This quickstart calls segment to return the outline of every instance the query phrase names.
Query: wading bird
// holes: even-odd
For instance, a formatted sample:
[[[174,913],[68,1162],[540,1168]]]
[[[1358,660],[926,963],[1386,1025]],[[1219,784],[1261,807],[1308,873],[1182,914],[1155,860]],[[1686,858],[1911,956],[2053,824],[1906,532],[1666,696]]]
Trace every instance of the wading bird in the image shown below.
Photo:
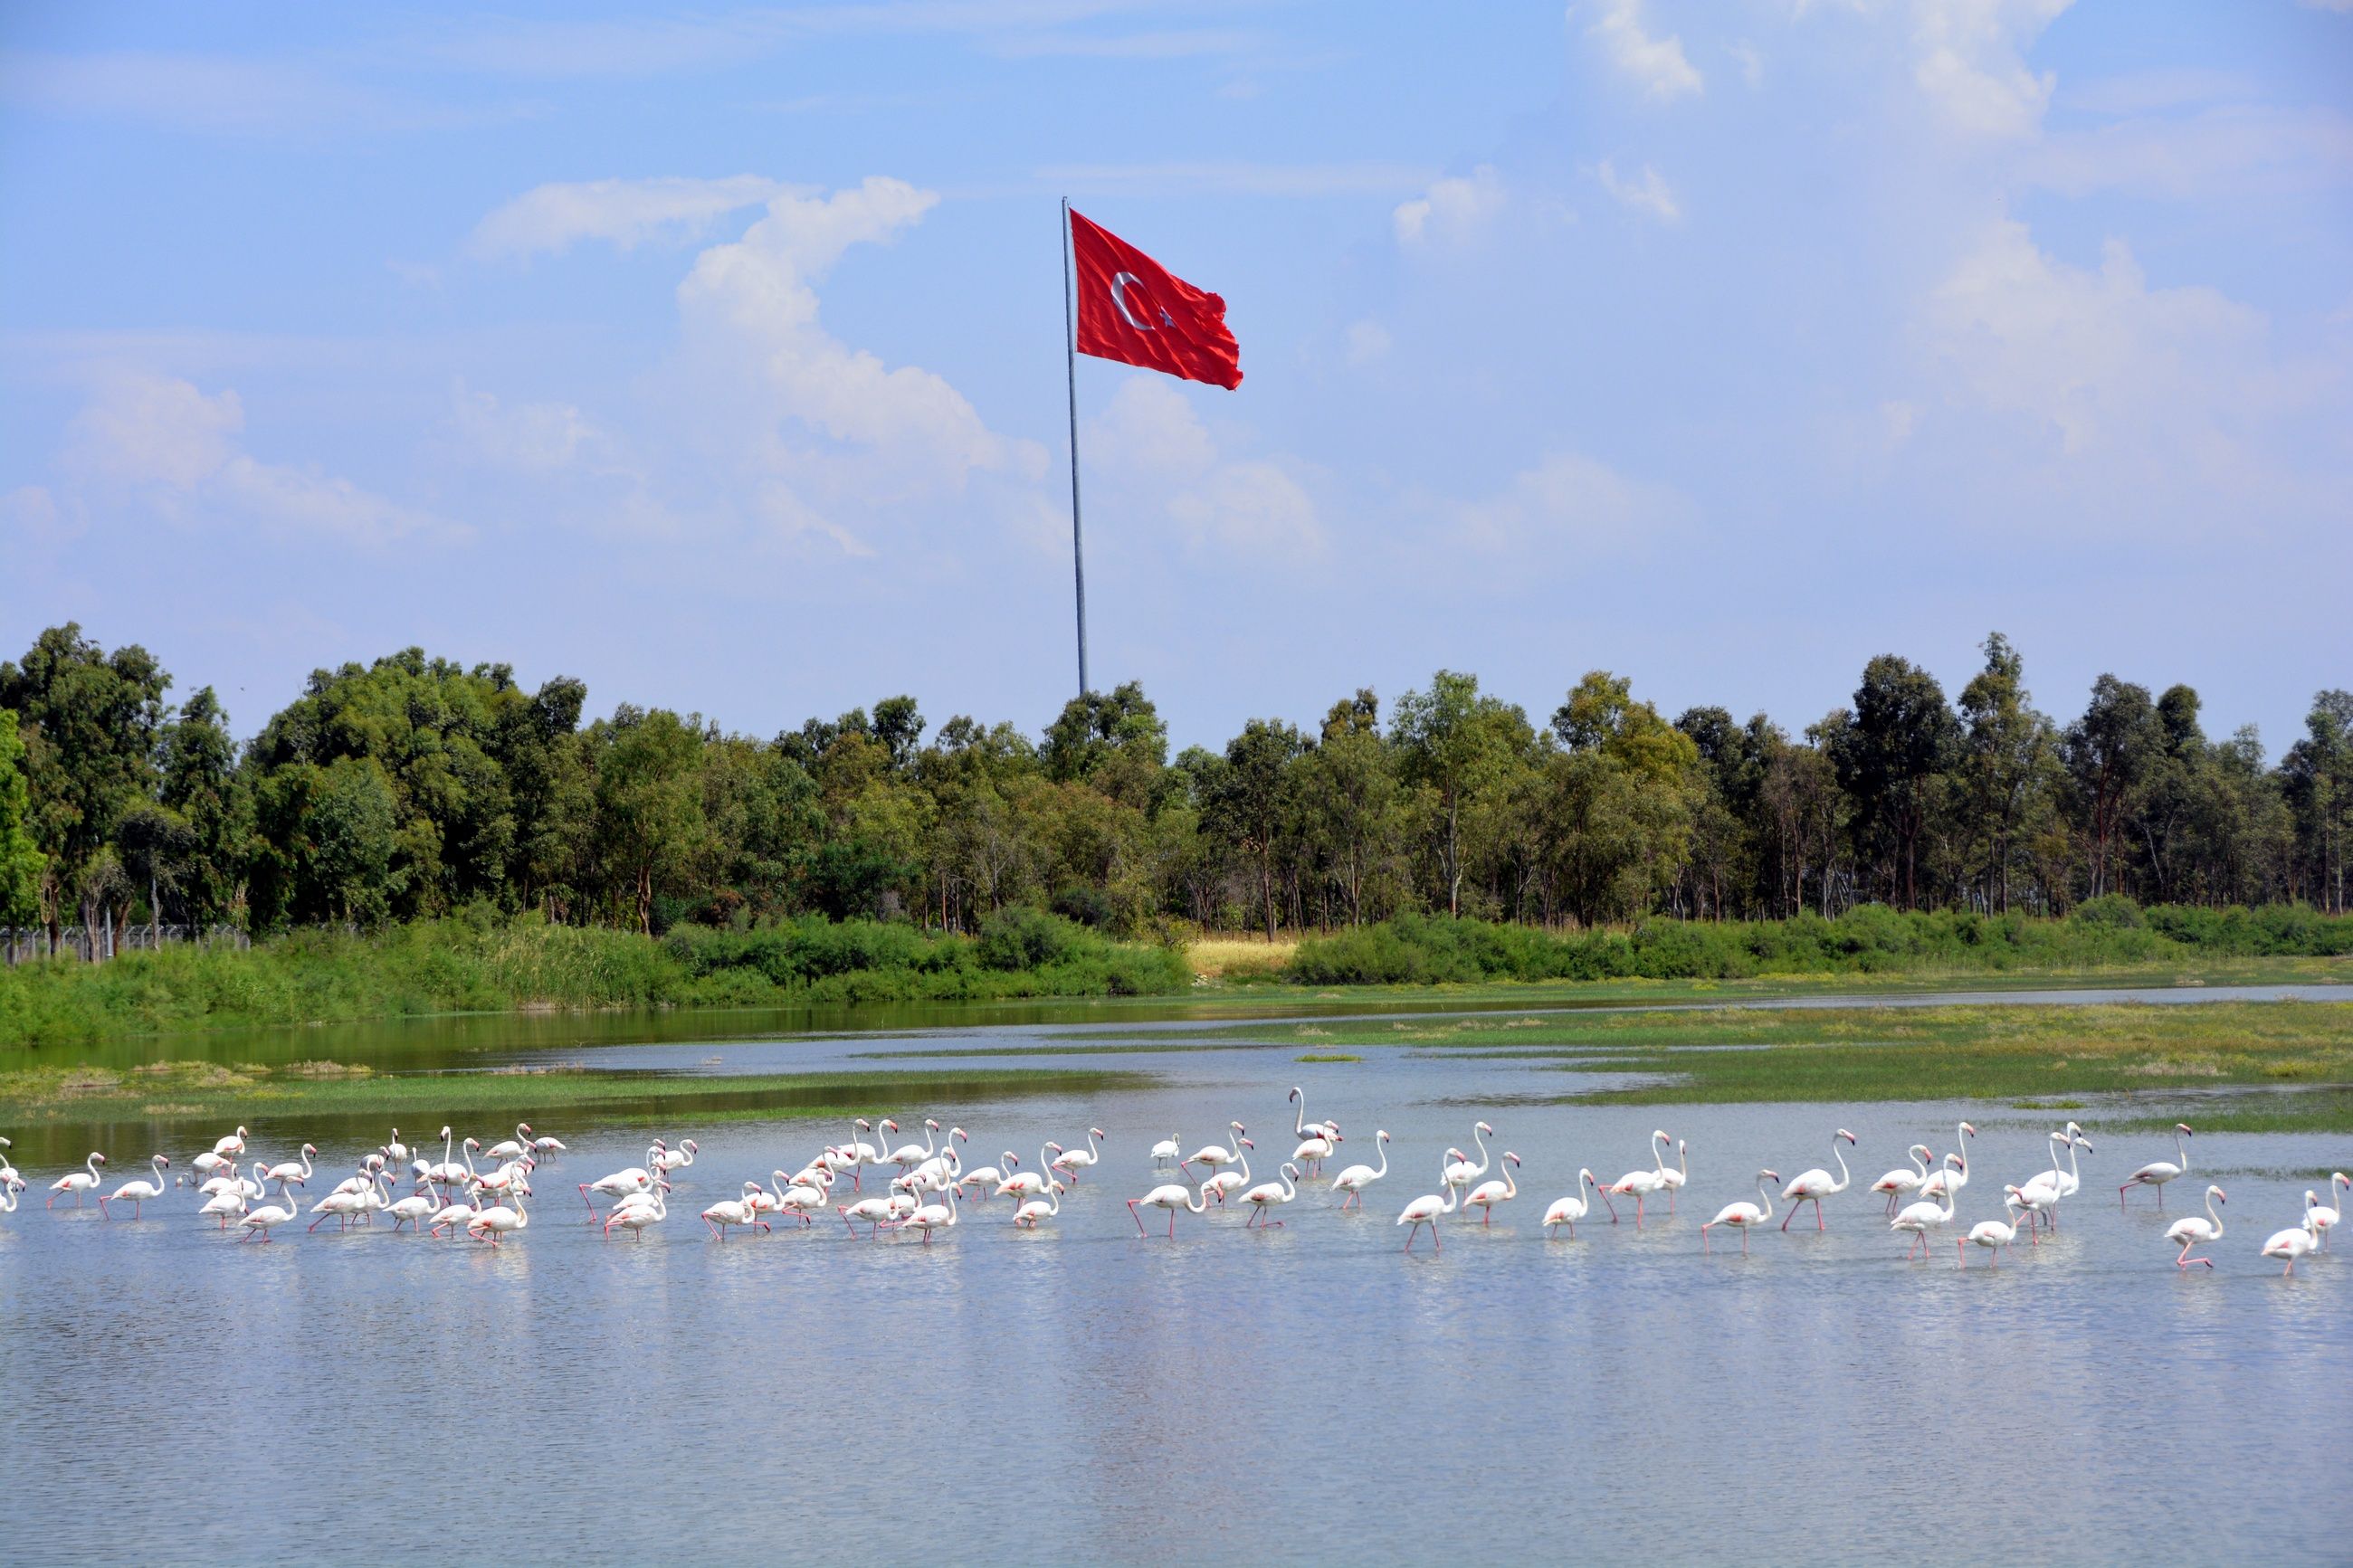
[[[2308,1224],[2275,1233],[2265,1241],[2261,1250],[2261,1256],[2284,1259],[2285,1263],[2283,1277],[2292,1276],[2295,1262],[2311,1254],[2317,1247],[2317,1240]]]
[[[1885,1195],[1887,1212],[1892,1217],[1897,1207],[1899,1199],[1916,1193],[1928,1178],[1931,1152],[1926,1145],[1915,1143],[1906,1152],[1916,1169],[1898,1168],[1888,1172],[1870,1185],[1869,1191]]]
[[[2132,1186],[2142,1185],[2155,1188],[2158,1197],[2158,1207],[2163,1208],[2163,1186],[2189,1172],[2189,1163],[2186,1152],[2186,1140],[2194,1135],[2187,1123],[2177,1123],[2177,1163],[2153,1162],[2138,1169],[2118,1189],[2121,1207],[2124,1204],[2125,1194]]]
[[[1743,1237],[1743,1257],[1748,1255],[1748,1234],[1751,1229],[1768,1221],[1773,1211],[1772,1194],[1766,1183],[1780,1183],[1779,1175],[1767,1168],[1757,1173],[1758,1190],[1761,1205],[1740,1201],[1726,1205],[1710,1221],[1702,1226],[1704,1254],[1708,1250],[1708,1232],[1715,1226],[1729,1226],[1738,1229]]]
[[[1941,1193],[1943,1206],[1925,1199],[1905,1206],[1891,1223],[1891,1229],[1911,1233],[1915,1239],[1913,1247],[1907,1249],[1906,1261],[1912,1260],[1915,1250],[1925,1259],[1930,1232],[1940,1229],[1954,1218],[1954,1192],[1948,1184]],[[1957,1153],[1946,1155],[1945,1167],[1948,1173],[1961,1162],[1961,1156]]]
[[[113,1193],[100,1196],[99,1202],[105,1218],[111,1219],[110,1204],[114,1201],[128,1201],[132,1204],[134,1221],[141,1216],[143,1201],[161,1197],[164,1190],[162,1173],[172,1163],[167,1155],[158,1153],[150,1158],[153,1174],[152,1179],[134,1178],[122,1182]]]
[[[1333,1188],[1345,1194],[1340,1207],[1345,1210],[1352,1203],[1361,1209],[1363,1190],[1371,1184],[1387,1175],[1387,1148],[1391,1137],[1385,1130],[1377,1130],[1376,1136],[1379,1164],[1378,1168],[1360,1163],[1348,1166],[1333,1181]]]
[[[1296,1195],[1296,1184],[1300,1174],[1293,1163],[1286,1162],[1281,1167],[1282,1182],[1262,1184],[1243,1194],[1242,1201],[1252,1205],[1252,1215],[1245,1228],[1253,1225],[1281,1227],[1284,1223],[1280,1220],[1268,1221],[1266,1217],[1273,1207],[1290,1203]]]
[[[1193,1193],[1181,1184],[1167,1184],[1155,1187],[1141,1198],[1127,1200],[1127,1205],[1139,1227],[1140,1236],[1146,1233],[1137,1209],[1146,1206],[1166,1210],[1169,1215],[1168,1236],[1173,1238],[1176,1212],[1182,1210],[1198,1215],[1205,1213],[1208,1205],[1206,1197]]]
[[[1505,1151],[1503,1157],[1506,1163],[1503,1179],[1484,1182],[1469,1193],[1463,1201],[1463,1209],[1477,1205],[1482,1209],[1482,1226],[1492,1225],[1492,1209],[1496,1203],[1515,1199],[1518,1194],[1513,1173],[1521,1163],[1519,1157],[1510,1151]]]
[[[1437,1222],[1440,1217],[1456,1212],[1459,1191],[1448,1184],[1443,1198],[1437,1194],[1426,1194],[1410,1201],[1400,1213],[1395,1224],[1409,1227],[1404,1250],[1409,1252],[1418,1232],[1425,1225],[1430,1228],[1434,1251],[1442,1251]],[[1460,1159],[1460,1151],[1449,1149],[1448,1153],[1451,1159]]]
[[[1975,1225],[1964,1238],[1956,1238],[1961,1267],[1966,1268],[1967,1247],[1973,1244],[1994,1253],[1988,1266],[1998,1267],[1999,1249],[2007,1248],[2014,1239],[2017,1232],[2021,1188],[2013,1184],[2005,1188],[2004,1204],[2008,1221],[1987,1220]]]
[[[1789,1208],[1781,1227],[1786,1232],[1800,1204],[1811,1201],[1817,1211],[1818,1232],[1825,1229],[1820,1197],[1843,1193],[1851,1184],[1851,1177],[1839,1145],[1841,1140],[1851,1146],[1856,1143],[1855,1134],[1840,1128],[1834,1133],[1831,1147],[1840,1169],[1838,1178],[1833,1182],[1826,1169],[1816,1168],[1806,1171],[1782,1189]]]
[[[1575,1238],[1575,1225],[1589,1212],[1589,1200],[1585,1194],[1588,1187],[1599,1188],[1598,1181],[1588,1168],[1579,1168],[1579,1188],[1576,1193],[1557,1199],[1547,1209],[1543,1223],[1548,1236],[1554,1233],[1556,1226],[1567,1225],[1571,1239]]]
[[[2213,1266],[2211,1258],[2191,1258],[2190,1252],[2195,1246],[2215,1242],[2224,1234],[2224,1227],[2214,1205],[2228,1202],[2223,1189],[2211,1184],[2206,1191],[2207,1215],[2203,1217],[2192,1215],[2177,1221],[2165,1231],[2165,1239],[2169,1243],[2179,1243],[2182,1248],[2177,1258],[2177,1268],[2185,1269],[2191,1262],[2202,1262],[2211,1269]]]
[[[84,1170],[70,1172],[51,1184],[49,1199],[45,1203],[45,1209],[53,1206],[56,1196],[69,1192],[74,1194],[77,1207],[81,1206],[84,1194],[95,1189],[100,1179],[96,1167],[108,1162],[102,1153],[94,1152],[86,1159]]]

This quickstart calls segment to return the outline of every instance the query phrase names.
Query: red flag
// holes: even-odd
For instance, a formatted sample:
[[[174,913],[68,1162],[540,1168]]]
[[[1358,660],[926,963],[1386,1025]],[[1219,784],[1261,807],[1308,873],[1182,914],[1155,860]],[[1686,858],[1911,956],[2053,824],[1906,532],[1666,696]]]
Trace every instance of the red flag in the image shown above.
[[[1151,258],[1072,210],[1070,215],[1077,284],[1076,350],[1080,353],[1233,389],[1242,381],[1237,340],[1225,322],[1225,300],[1174,276]]]

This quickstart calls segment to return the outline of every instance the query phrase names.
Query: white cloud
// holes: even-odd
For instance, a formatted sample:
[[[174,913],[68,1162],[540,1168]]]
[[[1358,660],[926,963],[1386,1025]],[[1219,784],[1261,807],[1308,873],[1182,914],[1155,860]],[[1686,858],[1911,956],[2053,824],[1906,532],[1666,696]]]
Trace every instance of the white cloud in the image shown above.
[[[1349,365],[1358,367],[1368,365],[1387,357],[1393,346],[1393,338],[1388,330],[1377,321],[1367,319],[1352,323],[1344,332],[1344,357]]]
[[[751,412],[772,427],[787,424],[884,457],[902,480],[920,477],[958,486],[974,471],[1013,468],[1026,457],[989,430],[966,399],[936,374],[914,366],[887,367],[875,354],[840,343],[819,325],[815,283],[854,244],[888,244],[936,204],[937,196],[895,179],[875,177],[825,197],[790,193],[777,196],[740,240],[704,249],[677,291],[691,355],[748,384],[756,399]]]
[[[302,535],[329,535],[373,544],[404,534],[459,532],[439,520],[374,494],[340,477],[257,460],[240,447],[245,411],[234,390],[208,395],[188,382],[134,371],[110,376],[71,424],[64,462],[66,472],[95,489],[140,495],[166,517],[230,525],[251,523]]]
[[[1645,163],[1639,178],[1619,176],[1610,160],[1604,159],[1597,165],[1597,175],[1607,193],[1620,204],[1637,211],[1644,212],[1662,222],[1670,224],[1678,222],[1683,215],[1674,193],[1654,168]]]
[[[1103,414],[1088,423],[1082,445],[1083,459],[1127,493],[1155,498],[1194,549],[1245,559],[1302,559],[1322,554],[1326,544],[1314,500],[1285,465],[1267,458],[1229,458],[1196,415],[1185,394],[1161,377],[1135,376],[1122,382]]]
[[[1648,97],[1663,101],[1704,91],[1704,79],[1684,54],[1679,35],[1653,38],[1643,30],[1641,0],[1603,0],[1599,18],[1587,29],[1599,43],[1617,71],[1637,83]]]
[[[2156,528],[2169,521],[2200,531],[2345,508],[2349,495],[2343,361],[2280,355],[2263,313],[2206,286],[2152,287],[2126,245],[2111,239],[2096,269],[2074,267],[2041,251],[2022,223],[1998,221],[1931,296],[1924,316],[1925,341],[1942,381],[1947,407],[1969,423],[1959,436],[1964,462],[1991,447],[2007,453],[1990,482],[2013,482],[2035,495],[2034,516],[2062,515],[2088,527]]]
[[[601,239],[625,250],[651,240],[680,242],[701,237],[728,214],[767,202],[790,189],[779,180],[746,174],[712,179],[669,177],[545,184],[495,208],[478,224],[469,246],[473,254],[485,258],[527,258],[541,253],[560,253],[582,239]]]
[[[1398,205],[1391,216],[1398,243],[1406,247],[1469,243],[1503,208],[1507,198],[1501,176],[1493,166],[1482,164],[1468,176],[1451,176],[1434,181],[1423,195]]]
[[[2073,196],[2110,189],[2168,197],[2244,195],[2253,189],[2291,193],[2353,179],[2353,119],[2334,110],[2282,109],[2258,105],[2221,105],[2183,117],[2139,116],[2084,131],[2052,133],[2025,156],[2024,173],[2036,184]]]
[[[1574,451],[1550,453],[1535,466],[1519,473],[1504,491],[1483,500],[1455,501],[1443,506],[1454,542],[1482,555],[1546,556],[1570,552],[1620,554],[1639,552],[1660,536],[1681,533],[1692,515],[1688,501],[1672,488],[1628,478],[1598,459]]]
[[[1949,128],[1968,138],[2013,141],[2030,138],[2038,131],[2056,79],[2049,74],[2036,75],[2024,65],[2023,52],[2073,0],[1917,0],[1915,12],[1918,57],[1914,77]]]
[[[499,466],[527,471],[551,471],[574,467],[592,447],[606,439],[596,426],[574,405],[552,402],[506,404],[490,393],[470,390],[461,384],[456,389],[453,419],[472,453]]]

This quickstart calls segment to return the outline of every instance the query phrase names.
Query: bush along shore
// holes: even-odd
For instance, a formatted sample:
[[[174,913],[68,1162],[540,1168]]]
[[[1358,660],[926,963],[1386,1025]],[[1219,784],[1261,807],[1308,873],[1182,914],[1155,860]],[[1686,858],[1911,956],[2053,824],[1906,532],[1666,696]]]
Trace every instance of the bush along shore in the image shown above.
[[[924,931],[904,923],[807,917],[740,930],[680,926],[660,938],[524,919],[418,921],[363,934],[301,931],[241,950],[171,945],[95,966],[61,959],[0,969],[0,1047],[73,1046],[122,1036],[234,1026],[337,1022],[448,1013],[698,1005],[739,1006],[1180,994],[1196,987],[1194,966],[1182,948],[1118,942],[1049,912],[1012,907],[987,919],[978,937]],[[1748,922],[1649,921],[1630,930],[1562,933],[1464,919],[1411,916],[1307,939],[1261,967],[1232,973],[1272,984],[1315,987],[1814,977],[2165,972],[2263,960],[2331,960],[2353,955],[2353,921],[2289,905],[2242,910],[2138,906],[2116,897],[2091,901],[2063,920],[1859,909],[1839,918]],[[2313,964],[2313,978],[2336,978],[2338,965]]]
[[[744,931],[680,927],[659,940],[607,929],[554,925],[527,918],[512,922],[419,921],[364,934],[301,931],[238,951],[169,945],[95,965],[62,960],[0,968],[0,1047],[74,1046],[129,1034],[237,1026],[347,1021],[443,1013],[688,1005],[765,1005],[1094,996],[1178,993],[1193,980],[1181,951],[1113,941],[1051,913],[1011,908],[988,920],[978,937],[924,932],[904,924],[808,917]]]

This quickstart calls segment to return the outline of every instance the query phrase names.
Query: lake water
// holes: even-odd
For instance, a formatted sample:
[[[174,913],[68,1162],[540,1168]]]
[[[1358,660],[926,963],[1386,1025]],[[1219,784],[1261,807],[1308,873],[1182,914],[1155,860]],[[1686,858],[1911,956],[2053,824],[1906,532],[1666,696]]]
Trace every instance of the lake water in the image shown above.
[[[532,1226],[501,1250],[366,1229],[238,1247],[196,1220],[183,1191],[134,1224],[39,1206],[52,1166],[0,1226],[0,1406],[9,1426],[0,1552],[5,1563],[378,1561],[507,1554],[586,1563],[874,1560],[1335,1562],[1941,1559],[1979,1562],[2353,1561],[2343,1489],[2353,1441],[2353,1257],[2315,1257],[2286,1280],[2255,1252],[2327,1169],[2353,1167],[2353,1139],[2202,1135],[2161,1216],[2146,1194],[2120,1210],[2115,1184],[2172,1142],[2101,1129],[2054,1241],[1958,1269],[1950,1236],[1914,1265],[1863,1187],[1916,1139],[1946,1152],[1964,1114],[1981,1126],[1957,1234],[2046,1162],[2042,1122],[1999,1106],[1524,1107],[1561,1082],[1540,1065],[1373,1047],[1358,1064],[1299,1065],[1283,1050],[1200,1051],[1103,1057],[1145,1086],[1063,1098],[877,1107],[915,1130],[927,1110],[969,1130],[968,1163],[1107,1128],[1103,1162],[1039,1235],[1015,1234],[1005,1201],[973,1206],[937,1241],[850,1238],[840,1224],[712,1243],[694,1211],[849,1131],[800,1120],[668,1127],[702,1143],[664,1224],[638,1244],[586,1226],[573,1184],[641,1160],[647,1127],[549,1127],[574,1152],[539,1173]],[[1265,1178],[1292,1147],[1292,1084],[1349,1134],[1334,1169],[1395,1140],[1362,1216],[1312,1186],[1262,1235],[1233,1210],[1137,1230],[1122,1201],[1155,1184],[1145,1151],[1174,1131],[1193,1149],[1242,1120]],[[1443,1251],[1403,1253],[1394,1218],[1482,1113],[1525,1163],[1493,1228],[1446,1220]],[[1680,1212],[1546,1241],[1537,1222],[1587,1164],[1606,1179],[1646,1164],[1654,1124],[1691,1142],[1693,1172]],[[1826,1164],[1835,1125],[1859,1133],[1854,1186],[1828,1215],[1701,1255],[1698,1221],[1754,1191],[1753,1172]],[[954,1047],[937,1032],[797,1040],[709,1038],[623,1049],[610,1060],[742,1070],[838,1065],[893,1046]],[[2213,1271],[2176,1272],[2163,1224],[2194,1209],[2210,1172],[2230,1193]],[[970,1036],[976,1050],[1071,1042],[1053,1028],[1019,1024]],[[282,1158],[304,1129],[256,1124],[257,1150]],[[115,1147],[110,1188],[148,1151]],[[522,1035],[513,1053],[578,1048]],[[339,1144],[322,1162],[334,1174],[360,1152]]]

